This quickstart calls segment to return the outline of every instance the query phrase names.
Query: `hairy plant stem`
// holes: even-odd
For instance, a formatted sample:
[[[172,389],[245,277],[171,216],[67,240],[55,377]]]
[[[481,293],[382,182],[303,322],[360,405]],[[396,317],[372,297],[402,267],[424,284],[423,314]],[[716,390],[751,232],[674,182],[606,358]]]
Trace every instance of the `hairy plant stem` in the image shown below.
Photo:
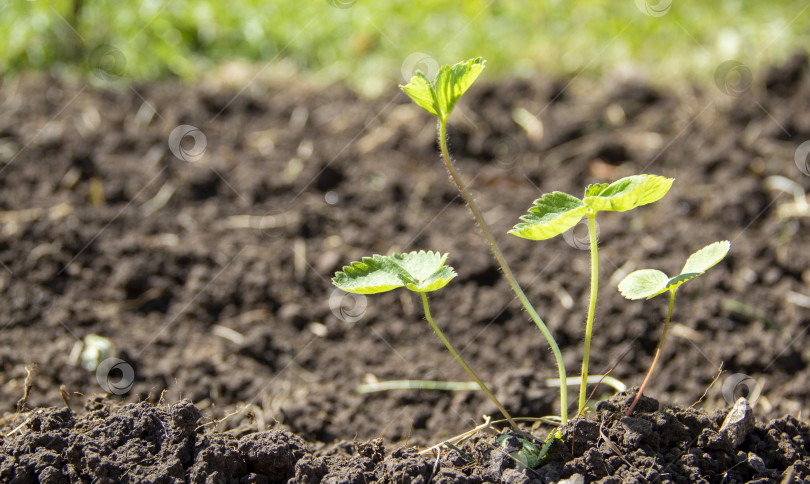
[[[588,228],[590,243],[591,265],[591,274],[590,297],[589,305],[586,324],[582,365],[578,412],[582,413],[587,400],[587,387],[589,360],[591,341],[598,289],[598,243],[596,230],[595,213],[590,211],[587,215]]]
[[[474,217],[484,234],[494,255],[513,291],[543,335],[547,340],[551,348],[557,363],[560,381],[566,381],[566,374],[564,364],[560,350],[553,336],[523,292],[485,221],[477,205],[469,193],[457,171],[448,151],[447,143],[446,120],[440,120],[440,133],[439,137],[442,157],[453,181],[472,212]],[[561,426],[568,422],[568,410],[567,389],[566,385],[560,385],[561,403]]]
[[[496,406],[514,429],[519,431],[519,427],[508,412],[480,378],[472,370],[449,342],[432,318],[429,308],[428,299],[426,293],[420,291],[420,295],[422,299],[425,316],[432,328],[450,352],[473,379]]]
[[[644,380],[641,385],[635,398],[626,412],[626,416],[630,415],[644,391],[644,390],[649,382],[658,362],[666,339],[668,328],[673,310],[676,290],[670,290],[670,303],[664,329],[651,366]]]

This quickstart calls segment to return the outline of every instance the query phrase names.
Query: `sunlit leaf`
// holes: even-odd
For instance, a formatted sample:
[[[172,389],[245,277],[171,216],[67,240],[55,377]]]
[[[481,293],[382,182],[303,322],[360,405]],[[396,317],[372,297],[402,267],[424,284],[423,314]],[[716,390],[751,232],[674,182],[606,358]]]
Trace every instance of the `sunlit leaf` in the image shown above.
[[[460,62],[450,66],[445,65],[441,67],[437,75],[435,85],[435,90],[438,101],[438,105],[441,112],[440,118],[447,119],[458,101],[478,77],[485,67],[485,62],[482,57],[479,57]]]
[[[625,298],[632,299],[651,298],[668,291],[676,291],[682,284],[696,278],[715,265],[725,257],[730,249],[730,241],[721,241],[709,245],[692,254],[688,259],[681,273],[671,278],[662,272],[654,269],[645,269],[633,272],[624,278],[619,284],[618,289]]]
[[[619,284],[618,288],[621,294],[628,299],[634,300],[653,297],[666,291],[669,278],[666,274],[658,270],[652,269],[642,269],[634,272],[625,277]]]
[[[730,249],[730,241],[720,241],[709,245],[691,255],[684,266],[682,273],[703,273],[721,261],[728,253]]]
[[[421,107],[434,116],[440,117],[440,109],[437,97],[436,92],[430,81],[421,71],[417,71],[412,77],[408,84],[400,87],[417,105]]]
[[[561,192],[553,192],[547,194],[535,201],[533,206],[529,209],[530,213],[521,217],[522,223],[517,224],[509,233],[516,236],[533,240],[544,240],[560,235],[576,225],[587,212],[587,208],[582,201],[568,194]]]
[[[390,291],[404,285],[403,281],[399,274],[383,269],[379,256],[375,255],[374,257],[367,257],[357,262],[353,262],[348,266],[344,266],[342,271],[337,272],[332,280],[334,285],[340,289],[350,293],[367,294],[372,294]]]
[[[415,251],[404,254],[393,254],[389,256],[375,255],[369,258],[364,258],[359,262],[355,262],[336,273],[332,281],[335,286],[347,292],[362,294],[372,294],[386,292],[403,286],[413,291],[420,292],[429,292],[442,288],[457,275],[451,267],[443,265],[448,256],[430,251]]]
[[[601,184],[591,185],[586,188],[584,201],[585,205],[596,211],[614,211],[623,212],[661,199],[670,189],[674,179],[653,175],[635,175],[620,179],[610,184]]]

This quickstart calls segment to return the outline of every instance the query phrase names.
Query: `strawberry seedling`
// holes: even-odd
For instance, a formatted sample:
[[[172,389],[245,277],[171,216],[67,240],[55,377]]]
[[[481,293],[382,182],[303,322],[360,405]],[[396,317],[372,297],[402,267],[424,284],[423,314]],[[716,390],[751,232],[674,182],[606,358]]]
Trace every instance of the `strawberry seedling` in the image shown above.
[[[699,276],[718,263],[725,257],[730,249],[730,241],[720,241],[709,245],[692,254],[687,260],[680,274],[671,278],[661,271],[653,269],[645,269],[636,271],[630,274],[619,283],[618,289],[625,298],[635,300],[644,298],[650,299],[666,292],[670,293],[670,301],[663,332],[652,363],[642,384],[635,398],[625,414],[630,415],[650,380],[658,361],[665,341],[673,310],[676,292],[681,285]]]
[[[448,254],[443,255],[429,251],[416,251],[405,254],[394,253],[390,256],[375,255],[343,267],[342,271],[337,272],[332,282],[335,286],[347,292],[359,294],[373,294],[386,292],[402,287],[418,293],[421,298],[426,319],[445,346],[460,364],[496,406],[514,429],[520,429],[506,409],[458,353],[432,318],[426,293],[443,288],[457,275],[452,267],[444,265]]]
[[[662,198],[669,190],[674,180],[654,175],[636,175],[620,179],[610,184],[594,184],[587,187],[582,200],[566,193],[556,191],[547,194],[535,201],[528,214],[521,217],[522,223],[517,224],[509,233],[516,236],[532,240],[543,240],[552,238],[563,233],[577,225],[582,218],[586,216],[588,225],[591,257],[591,274],[590,297],[586,323],[578,412],[582,412],[586,403],[590,348],[598,290],[598,244],[596,228],[596,214],[601,211],[624,212],[640,206],[652,203]]]
[[[480,56],[451,66],[445,65],[440,68],[433,83],[423,73],[417,71],[408,84],[400,87],[416,104],[438,119],[439,141],[443,161],[454,183],[467,204],[490,246],[495,257],[513,291],[551,347],[558,369],[560,382],[567,381],[562,355],[553,336],[528,299],[517,281],[481,212],[461,178],[449,153],[447,142],[447,121],[453,109],[461,97],[478,77],[484,68],[485,62]],[[560,420],[562,425],[567,422],[567,385],[560,385],[561,407]]]

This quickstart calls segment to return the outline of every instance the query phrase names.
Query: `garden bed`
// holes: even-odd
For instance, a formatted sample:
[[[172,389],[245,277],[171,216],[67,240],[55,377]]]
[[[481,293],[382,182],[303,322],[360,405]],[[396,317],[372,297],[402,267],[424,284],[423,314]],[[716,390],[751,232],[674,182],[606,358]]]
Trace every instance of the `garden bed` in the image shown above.
[[[4,80],[0,89],[0,285],[5,299],[0,309],[0,410],[5,416],[1,476],[33,477],[34,469],[92,469],[96,478],[115,480],[125,468],[134,481],[207,472],[205,464],[248,474],[325,475],[343,461],[343,472],[429,477],[436,459],[393,450],[408,445],[427,446],[470,429],[497,410],[477,392],[405,390],[359,395],[357,385],[377,379],[467,379],[423,320],[418,301],[405,293],[376,296],[342,314],[329,279],[344,263],[372,253],[428,249],[446,252],[459,277],[433,298],[434,318],[515,417],[557,414],[558,390],[545,385],[557,372],[544,339],[518,306],[436,154],[434,122],[396,89],[370,101],[340,86],[310,87],[293,78],[264,78],[247,89],[162,83],[107,89],[31,77]],[[601,286],[590,369],[638,386],[652,358],[666,308],[661,301],[628,302],[614,289],[623,274],[647,266],[675,273],[689,254],[715,240],[732,240],[732,251],[724,261],[683,292],[673,318],[672,335],[647,394],[664,404],[704,409],[644,415],[629,423],[606,410],[591,423],[572,423],[574,450],[557,449],[545,478],[583,473],[593,480],[634,468],[689,480],[698,472],[707,480],[777,478],[791,465],[807,478],[807,427],[799,423],[810,400],[807,327],[810,320],[810,234],[807,217],[790,216],[795,196],[772,188],[782,177],[810,190],[810,170],[794,158],[810,134],[810,76],[805,55],[797,55],[781,66],[755,76],[751,87],[723,84],[670,91],[630,78],[478,82],[457,108],[450,123],[451,148],[528,295],[560,343],[569,371],[579,367],[588,290],[588,256],[571,237],[536,243],[504,235],[540,194],[555,189],[575,194],[583,185],[643,172],[675,177],[675,186],[662,201],[629,214],[600,217]],[[460,454],[445,454],[434,480],[510,476],[514,463],[494,454],[492,437],[481,437],[465,450],[482,468],[473,470]],[[76,346],[92,333],[108,338],[135,379],[120,390],[80,366]],[[706,427],[714,431],[738,395],[755,389],[756,437],[736,450],[701,435]],[[178,125],[196,126],[206,137],[201,159],[171,152],[169,136]],[[639,460],[620,464],[593,431],[603,423],[604,435],[630,454],[640,446]],[[15,415],[27,381],[31,386],[23,410]],[[679,435],[655,444],[651,432]],[[80,459],[91,447],[99,465]],[[102,402],[92,396],[107,390],[112,396]],[[602,385],[595,397],[611,393]]]

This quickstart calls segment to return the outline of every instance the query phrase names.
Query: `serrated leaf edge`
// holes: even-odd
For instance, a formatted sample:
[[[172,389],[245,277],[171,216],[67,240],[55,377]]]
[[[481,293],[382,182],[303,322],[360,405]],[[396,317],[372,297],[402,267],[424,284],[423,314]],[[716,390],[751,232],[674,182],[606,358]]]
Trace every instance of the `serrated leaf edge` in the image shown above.
[[[375,254],[370,257],[364,257],[359,261],[355,261],[343,267],[341,271],[337,271],[332,279],[332,283],[341,290],[363,294],[384,293],[402,287],[417,292],[428,292],[440,289],[458,275],[453,268],[444,264],[450,254],[431,251],[420,250],[406,253],[399,253],[395,252],[388,256]],[[370,292],[375,286],[366,286],[352,291],[338,285],[337,281],[342,272],[349,276],[361,272],[369,273],[377,269],[400,278],[400,284],[392,287],[384,286],[386,289]],[[412,256],[419,257],[426,256],[433,257],[440,256],[437,268],[422,281],[417,281],[410,272],[394,259],[398,256]],[[426,284],[443,269],[449,269],[451,273],[444,277],[438,278]],[[395,267],[399,270],[387,271],[386,265]],[[443,284],[437,286],[441,281]]]

